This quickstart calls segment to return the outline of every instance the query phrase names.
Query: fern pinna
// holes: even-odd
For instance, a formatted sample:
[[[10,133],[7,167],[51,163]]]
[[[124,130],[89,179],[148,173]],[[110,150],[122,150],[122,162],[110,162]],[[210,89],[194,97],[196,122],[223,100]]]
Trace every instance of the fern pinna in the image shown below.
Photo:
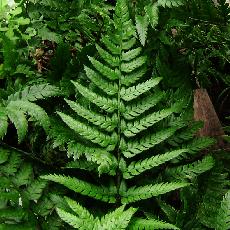
[[[187,175],[196,165],[196,171],[192,174],[196,176],[212,167],[212,163],[202,171],[203,164],[188,165],[184,168],[179,165],[174,170],[170,169],[174,174],[170,177],[160,171],[165,168],[165,163],[180,164],[181,160],[194,154],[212,143],[210,139],[193,140],[193,136],[198,127],[192,125],[188,127],[188,123],[184,122],[181,115],[184,108],[183,100],[172,103],[166,107],[165,94],[159,90],[160,77],[152,76],[146,66],[147,58],[137,43],[135,28],[129,16],[129,10],[125,0],[119,0],[116,5],[112,32],[102,38],[101,45],[96,45],[99,58],[89,57],[92,66],[84,66],[85,72],[89,81],[72,82],[77,90],[77,101],[65,100],[75,114],[70,116],[62,112],[57,112],[65,124],[54,125],[50,135],[54,137],[54,147],[67,145],[68,155],[76,159],[67,166],[93,172],[97,170],[100,176],[94,184],[84,180],[62,175],[47,175],[42,178],[57,182],[76,192],[104,202],[120,205],[125,205],[158,196],[189,185]],[[148,219],[143,216],[132,217],[136,210],[130,209],[124,210],[124,206],[110,215],[110,219],[105,217],[95,222],[93,218],[81,205],[68,200],[70,206],[76,214],[74,215],[61,209],[57,210],[61,218],[77,229],[126,229],[129,225],[129,229],[179,229],[172,225],[152,218]],[[129,213],[125,220],[120,224],[113,219],[124,218],[124,211]],[[147,178],[148,173],[158,169],[157,175]],[[182,173],[182,179],[174,179],[173,175]],[[102,227],[103,222],[109,221],[108,227]],[[109,184],[102,184],[109,178]]]

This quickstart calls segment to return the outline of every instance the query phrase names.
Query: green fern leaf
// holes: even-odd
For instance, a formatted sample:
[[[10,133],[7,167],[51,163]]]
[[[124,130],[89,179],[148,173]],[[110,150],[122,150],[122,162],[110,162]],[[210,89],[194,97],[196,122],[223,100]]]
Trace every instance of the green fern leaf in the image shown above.
[[[123,176],[125,179],[129,179],[135,176],[140,174],[145,171],[148,170],[152,169],[152,168],[160,165],[166,163],[166,162],[178,157],[179,156],[183,153],[187,152],[189,150],[185,149],[179,149],[181,150],[176,150],[169,152],[164,153],[166,154],[160,154],[144,160],[141,160],[137,162],[131,162],[127,169],[123,174]]]
[[[184,0],[158,0],[158,5],[164,7],[171,7],[169,8],[173,7],[177,7],[180,6],[184,4]]]
[[[24,139],[26,135],[28,129],[28,125],[27,120],[23,112],[13,107],[9,106],[8,105],[7,110],[8,116],[9,118],[15,126],[17,130],[18,138],[18,143],[21,143]]]
[[[171,191],[179,189],[189,185],[188,183],[176,182],[172,182],[170,183],[163,183],[151,185],[141,186],[143,187],[138,187],[134,186],[127,190],[127,192],[122,194],[122,198],[121,200],[123,204],[135,202],[141,200],[146,199],[163,194],[167,193]]]
[[[19,187],[23,185],[27,185],[30,181],[32,173],[33,170],[31,165],[26,163],[22,164],[24,165],[21,165],[19,170],[13,179],[12,179],[15,185],[17,185]]]
[[[143,47],[145,44],[147,36],[147,32],[149,23],[148,16],[145,14],[144,16],[138,15],[136,15],[136,27],[139,37],[140,41]]]
[[[131,230],[145,230],[162,229],[179,230],[179,228],[174,225],[159,220],[153,219],[147,219],[135,218],[130,224],[128,229]]]
[[[131,120],[139,116],[148,110],[153,107],[163,98],[164,94],[165,93],[159,92],[157,93],[152,95],[144,98],[127,106],[126,107],[125,111],[121,114],[128,120]]]
[[[140,79],[146,74],[147,70],[146,66],[145,65],[143,66],[137,70],[136,70],[129,74],[123,75],[121,77],[121,84],[126,86],[128,87],[135,83],[136,82]]]
[[[16,101],[11,101],[8,105],[8,107],[18,109],[18,110],[28,114],[37,121],[38,121],[41,126],[46,130],[50,129],[49,128],[50,123],[49,118],[46,112],[39,106],[31,102],[27,101],[18,100]]]
[[[61,219],[73,227],[77,229],[83,230],[87,229],[86,226],[92,227],[88,221],[89,220],[82,219],[74,215],[59,208],[57,208],[57,212]],[[93,228],[88,228],[91,229]]]
[[[117,122],[117,117],[115,116],[112,118],[103,116],[99,114],[93,112],[85,108],[79,104],[72,101],[65,99],[67,100],[65,100],[72,109],[80,116],[86,119],[90,122],[100,127],[100,128],[110,132],[114,130],[114,129],[117,125],[118,121]]]
[[[150,23],[153,29],[154,28],[157,26],[159,17],[159,10],[158,8],[159,0],[157,5],[155,2],[154,4],[150,4],[146,6],[145,5],[145,10],[146,14],[148,17]]]
[[[47,185],[46,181],[42,180],[36,180],[34,181],[28,186],[24,192],[24,194],[27,198],[29,200],[38,200],[41,196],[44,189]]]
[[[1,139],[6,135],[8,126],[8,119],[7,114],[5,110],[6,109],[0,108],[0,139]]]
[[[84,181],[78,179],[60,175],[54,175],[56,174],[52,175],[41,176],[41,178],[53,181],[63,185],[72,190],[83,195],[89,196],[102,201],[111,203],[115,203],[116,199],[115,198],[115,193],[116,189],[114,190],[109,190],[108,188],[104,187],[100,187]]]
[[[128,62],[123,62],[121,65],[121,71],[126,72],[124,73],[129,73],[135,70],[145,64],[147,60],[147,57],[145,56],[141,56],[139,57],[138,57],[135,59]]]
[[[105,61],[110,65],[113,67],[118,67],[120,63],[120,59],[119,61],[118,57],[112,55],[103,49],[98,45],[96,45],[96,48],[99,54],[104,60]]]
[[[109,36],[103,36],[102,40],[101,38],[102,43],[104,43],[104,44],[109,51],[114,55],[119,55],[121,52],[121,48],[117,45],[112,42]]]
[[[107,147],[108,145],[112,146],[110,145],[114,144],[114,148],[117,142],[117,138],[112,135],[112,136],[105,134],[92,127],[88,126],[81,122],[76,120],[69,116],[64,114],[65,113],[58,112],[59,115],[66,124],[73,130],[94,143],[98,144],[103,147]]]
[[[119,79],[120,75],[120,72],[118,70],[114,70],[102,64],[102,63],[91,57],[88,57],[90,61],[96,70],[102,74],[102,75],[110,80],[114,80]]]
[[[0,149],[0,164],[2,164],[6,162],[8,160],[10,153],[8,150],[1,148]]]
[[[9,96],[7,101],[10,102],[10,101],[21,100],[27,100],[32,102],[35,101],[46,98],[60,95],[60,92],[58,88],[47,83],[42,83],[44,84],[39,84],[25,87],[22,91],[17,92]]]
[[[223,198],[221,205],[218,211],[217,220],[216,218],[217,223],[217,227],[214,229],[219,230],[228,230],[230,227],[230,192],[227,192]]]
[[[164,141],[168,138],[174,134],[177,129],[177,128],[172,127],[172,128],[165,129],[156,133],[157,134],[152,134],[145,136],[138,141],[128,142],[127,147],[127,148],[123,153],[125,157],[129,158],[141,153],[142,152],[151,148],[160,143]]]
[[[209,170],[214,166],[215,162],[212,156],[207,156],[206,157],[199,161],[186,165],[181,166],[174,168],[168,169],[166,170],[166,174],[170,175],[172,177],[178,179],[176,180],[190,179],[191,179]]]
[[[135,58],[137,58],[141,53],[142,49],[140,47],[138,48],[137,48],[130,50],[126,52],[122,52],[122,60],[128,62]]]
[[[129,50],[133,48],[136,43],[136,39],[134,36],[132,39],[131,37],[128,41],[124,42],[123,41],[122,49],[125,50]]]
[[[98,106],[102,109],[106,111],[111,113],[112,112],[118,108],[117,101],[114,99],[108,99],[104,97],[100,96],[97,94],[91,91],[85,87],[76,82],[72,82],[76,88],[79,92],[80,93],[86,98],[90,101]]]
[[[131,87],[126,89],[124,88],[122,88],[120,93],[123,100],[128,101],[130,101],[136,98],[144,93],[148,92],[149,90],[157,85],[158,85],[162,78],[158,77],[158,78],[151,79],[143,83],[141,83],[136,86]]]
[[[106,215],[101,219],[100,224],[98,227],[98,230],[101,229],[117,230],[118,229],[127,229],[127,227],[132,217],[137,210],[138,209],[132,208],[130,208],[124,211],[125,206],[121,206],[114,211]]]
[[[3,165],[0,169],[0,171],[7,175],[14,175],[17,171],[22,161],[21,157],[20,156],[17,152],[13,151],[10,155],[10,156],[7,163]],[[8,150],[3,150],[2,148],[2,151],[6,151]]]
[[[143,118],[134,122],[131,122],[127,123],[127,126],[125,130],[124,131],[125,136],[130,137],[134,136],[142,131],[147,129],[149,127],[160,121],[173,114],[174,110],[173,108],[168,108],[170,109],[166,109],[150,114]]]
[[[84,69],[88,78],[98,87],[103,90],[103,91],[109,95],[113,95],[117,93],[118,91],[118,85],[115,83],[111,83],[106,80],[105,80],[102,78],[101,78],[100,74],[99,74],[95,71],[85,66]]]

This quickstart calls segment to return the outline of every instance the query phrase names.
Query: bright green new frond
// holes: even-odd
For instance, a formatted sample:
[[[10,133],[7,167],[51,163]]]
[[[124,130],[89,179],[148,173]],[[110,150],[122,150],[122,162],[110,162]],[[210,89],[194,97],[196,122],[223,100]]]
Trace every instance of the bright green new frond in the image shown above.
[[[127,229],[127,227],[132,217],[137,210],[138,209],[132,208],[130,208],[126,210],[124,210],[125,206],[121,206],[114,211],[106,215],[101,219],[100,224],[98,227],[98,230],[102,229],[117,230]]]
[[[110,132],[114,130],[114,129],[117,125],[118,121],[117,122],[117,117],[111,117],[113,118],[103,116],[90,110],[89,110],[77,103],[66,99],[67,100],[65,100],[72,109],[80,116],[86,119],[90,122],[100,127],[100,128]]]
[[[49,128],[50,123],[49,118],[46,112],[39,106],[31,102],[27,101],[17,100],[19,101],[11,101],[8,106],[9,107],[17,109],[22,111],[25,113],[27,113],[39,123],[45,130]]]
[[[138,101],[133,103],[133,104],[126,106],[126,110],[124,111],[122,115],[128,120],[131,120],[139,116],[148,110],[153,107],[163,98],[164,94],[165,93],[159,92],[155,94],[153,94]]]
[[[67,176],[57,175],[53,174],[55,175],[51,175],[41,176],[41,178],[53,181],[57,183],[61,184],[70,189],[76,192],[102,201],[111,203],[115,203],[116,199],[115,198],[116,187],[115,189],[108,189],[107,187],[97,186],[87,182],[80,180],[76,178],[72,178]]]
[[[120,73],[118,69],[114,70],[106,66],[100,62],[95,59],[91,57],[88,57],[90,61],[96,70],[100,73],[105,77],[109,79],[110,80],[114,80],[119,79],[120,75]]]
[[[168,7],[172,8],[170,7],[176,7],[180,6],[184,4],[184,0],[158,0],[158,6]]]
[[[120,63],[120,61],[118,57],[112,55],[103,49],[98,45],[96,45],[96,48],[99,54],[103,59],[105,61],[111,66],[114,67],[118,67]]]
[[[171,115],[174,111],[173,107],[168,109],[165,109],[158,112],[153,113],[148,115],[147,116],[142,118],[139,120],[132,122],[127,123],[127,126],[125,130],[124,131],[125,136],[130,137],[134,136],[142,131],[147,129],[149,127]]]
[[[110,145],[114,144],[114,147],[117,141],[116,137],[112,135],[113,136],[110,136],[99,131],[95,128],[89,126],[79,121],[72,118],[72,117],[60,112],[58,112],[59,115],[64,122],[73,130],[94,143],[98,144],[103,147],[107,147],[108,145],[112,146]]]
[[[25,87],[22,91],[17,92],[13,94],[8,97],[8,102],[18,100],[27,100],[32,102],[37,100],[42,99],[49,97],[60,95],[60,92],[58,88],[47,83],[43,83],[43,84],[34,85]]]
[[[176,182],[172,182],[170,183],[163,183],[151,185],[149,185],[138,187],[135,186],[128,189],[126,193],[122,194],[122,196],[121,200],[123,204],[135,202],[141,200],[146,199],[164,194],[174,190],[182,188],[189,185],[188,183]]]
[[[123,173],[123,177],[126,179],[133,178],[133,177],[142,173],[147,170],[153,169],[152,168],[160,165],[166,163],[166,162],[178,157],[179,156],[183,153],[187,152],[189,150],[185,149],[179,149],[181,150],[176,150],[169,152],[164,153],[166,154],[161,154],[154,156],[153,157],[138,161],[139,162],[130,162],[132,163],[128,166],[126,171],[124,172]]]
[[[84,230],[89,229],[93,229],[91,225],[91,221],[90,223],[88,219],[82,219],[74,215],[59,208],[57,208],[57,212],[61,219],[73,227],[77,229]]]
[[[99,88],[105,92],[105,93],[109,95],[113,95],[117,93],[118,93],[118,85],[115,83],[109,82],[101,77],[102,76],[95,71],[85,66],[84,69],[88,78]]]
[[[151,79],[146,81],[146,82],[138,84],[138,85],[127,88],[128,89],[122,88],[120,93],[121,94],[121,98],[126,101],[130,101],[147,92],[152,88],[159,84],[162,78],[158,77],[158,78]]]
[[[217,221],[217,225],[215,229],[218,230],[226,230],[230,229],[230,192],[227,192],[223,198],[220,208],[219,208],[216,221]]]
[[[116,100],[114,99],[110,99],[100,96],[97,94],[91,91],[85,87],[80,84],[76,82],[72,82],[76,88],[79,92],[80,93],[86,98],[90,101],[95,104],[102,109],[106,111],[111,113],[112,112],[118,108],[118,105]]]
[[[146,66],[144,64],[142,67],[135,71],[129,74],[123,75],[121,77],[121,84],[126,86],[128,87],[135,83],[136,82],[140,79],[146,74],[147,70]]]
[[[149,230],[166,229],[175,230],[179,230],[179,228],[172,224],[164,222],[159,220],[153,219],[147,219],[135,218],[130,224],[128,229],[131,230]]]
[[[130,19],[129,16],[129,11],[126,0],[118,0],[115,8],[115,16],[119,18],[122,21],[120,22],[125,22]]]
[[[127,61],[127,62],[132,60],[133,59],[138,57],[141,53],[142,49],[139,47],[134,49],[133,49],[126,52],[123,52],[122,55],[122,59],[123,61]]]
[[[8,119],[7,114],[4,108],[0,108],[0,139],[1,139],[6,135],[8,126]]]
[[[15,126],[16,130],[17,128],[18,139],[18,143],[21,143],[25,137],[28,129],[28,125],[27,120],[25,114],[21,111],[16,109],[16,108],[8,106],[7,109],[8,116],[11,121]]]
[[[91,222],[92,227],[94,222],[94,217],[91,215],[87,209],[83,207],[79,204],[73,200],[67,197],[65,197],[65,199],[67,203],[74,212],[78,215],[80,219],[84,219],[84,220],[89,222],[89,223]]]
[[[109,36],[104,36],[101,40],[109,51],[113,54],[115,55],[119,55],[121,51],[121,48],[117,45],[112,42]]]
[[[128,142],[127,147],[127,148],[123,153],[125,157],[130,158],[142,152],[151,148],[160,143],[164,141],[174,134],[177,128],[172,127],[172,128],[165,129],[154,134],[150,134],[144,137],[143,137],[138,141]]]
[[[203,159],[190,164],[185,165],[174,168],[168,169],[166,170],[166,174],[167,174],[172,177],[178,179],[176,180],[191,179],[209,170],[214,166],[215,162],[212,156],[207,156],[203,158]]]
[[[143,56],[139,57],[135,59],[128,62],[123,62],[121,65],[121,70],[126,73],[129,73],[140,67],[146,63],[147,59],[147,57],[146,56]]]

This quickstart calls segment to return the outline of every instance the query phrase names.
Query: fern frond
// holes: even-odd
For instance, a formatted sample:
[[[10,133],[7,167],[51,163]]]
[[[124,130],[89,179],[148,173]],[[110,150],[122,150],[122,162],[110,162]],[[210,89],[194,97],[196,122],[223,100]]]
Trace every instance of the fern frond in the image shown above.
[[[121,65],[121,71],[126,72],[124,73],[129,73],[135,70],[145,64],[147,60],[147,57],[145,56],[141,56],[139,57],[138,57],[135,59],[128,62],[123,62]]]
[[[171,7],[169,8],[173,7],[177,7],[180,6],[184,4],[184,0],[158,0],[158,6],[167,7]]]
[[[127,227],[132,217],[137,210],[136,208],[130,208],[126,210],[124,210],[125,206],[121,206],[114,211],[106,215],[101,219],[100,224],[98,227],[98,230],[101,229],[108,229],[112,230],[123,229],[127,229]]]
[[[93,229],[88,220],[82,219],[74,215],[59,208],[57,208],[57,212],[61,219],[73,227],[77,229],[84,230],[88,228],[85,227],[89,226],[90,227],[89,229]]]
[[[61,184],[70,189],[76,192],[87,196],[92,197],[98,200],[105,201],[103,202],[115,203],[116,199],[115,198],[116,187],[115,190],[110,190],[106,187],[100,187],[84,181],[80,180],[76,178],[72,178],[67,176],[58,175],[54,174],[55,175],[49,175],[41,176],[41,178],[55,182]]]
[[[8,119],[7,114],[5,110],[5,109],[0,107],[0,139],[1,139],[6,135],[8,126]]]
[[[115,116],[112,118],[103,116],[99,114],[85,108],[78,103],[71,101],[66,99],[67,104],[80,116],[86,119],[90,122],[109,132],[113,131],[114,129],[117,125],[118,121],[117,122],[117,117]]]
[[[122,99],[126,101],[130,101],[147,92],[152,88],[159,84],[162,78],[158,77],[158,78],[151,79],[146,81],[146,82],[138,84],[138,85],[125,89],[126,88],[122,88],[120,94]]]
[[[65,197],[65,199],[70,208],[81,218],[79,219],[85,219],[83,220],[88,221],[88,225],[91,221],[91,224],[89,224],[93,226],[94,218],[89,212],[86,208],[83,207],[79,204],[73,200],[67,197]]]
[[[73,130],[94,143],[98,144],[103,147],[107,147],[109,145],[114,145],[115,148],[115,146],[117,141],[116,137],[112,136],[110,136],[101,132],[96,129],[85,124],[72,118],[72,117],[60,112],[58,112],[58,114],[65,123]]]
[[[109,51],[113,54],[115,55],[119,55],[121,52],[121,48],[119,46],[112,42],[109,36],[103,36],[101,40]]]
[[[24,194],[27,198],[29,200],[38,200],[41,196],[44,189],[47,186],[47,182],[43,180],[38,179],[38,180],[33,181],[26,189],[24,192]]]
[[[162,221],[154,219],[147,219],[135,218],[130,224],[128,228],[130,230],[145,230],[162,229],[179,230],[179,228],[172,224]]]
[[[114,80],[119,79],[120,75],[120,71],[119,73],[118,69],[116,70],[114,70],[106,66],[100,62],[95,59],[91,57],[88,57],[90,61],[94,67],[98,72],[102,74],[102,75],[110,80]]]
[[[79,92],[80,93],[86,98],[93,103],[102,109],[110,113],[117,109],[118,107],[117,101],[114,99],[110,99],[100,96],[97,94],[91,91],[85,87],[80,84],[76,82],[72,82],[76,88]]]
[[[95,71],[85,66],[84,69],[88,78],[99,88],[103,90],[103,91],[109,95],[113,95],[117,93],[118,91],[118,85],[115,83],[108,82],[108,81],[102,78],[101,78],[100,74],[99,74]]]
[[[146,13],[144,16],[138,15],[136,15],[136,27],[139,37],[140,41],[143,47],[145,44],[147,36],[147,32],[149,24],[149,21]]]
[[[132,137],[144,130],[145,130],[149,127],[171,115],[174,111],[174,108],[168,108],[170,109],[166,109],[147,115],[147,116],[142,118],[139,120],[132,122],[127,123],[127,126],[125,130],[124,131],[124,135],[128,137]]]
[[[108,64],[113,67],[118,67],[120,63],[120,61],[118,57],[112,55],[103,49],[98,45],[96,45],[96,48],[99,54],[103,59]]]
[[[25,87],[24,89],[13,94],[9,96],[7,100],[8,102],[12,101],[21,100],[27,100],[32,102],[35,101],[46,98],[60,95],[60,91],[58,88],[47,83],[42,83],[44,84],[38,84],[30,86]]]
[[[133,104],[126,106],[126,108],[124,112],[122,114],[126,120],[131,120],[139,116],[148,110],[153,107],[163,98],[164,94],[165,93],[159,92],[157,93],[152,95],[144,98],[138,101],[133,103]]]
[[[122,60],[128,62],[135,58],[137,58],[141,53],[142,49],[139,47],[134,49],[133,49],[126,52],[122,52]]]
[[[172,127],[172,128],[165,129],[154,134],[152,134],[145,136],[138,141],[128,142],[127,145],[127,149],[123,151],[124,156],[128,158],[130,158],[142,152],[151,148],[160,143],[164,141],[174,134],[177,129],[177,128]]]
[[[230,192],[227,192],[223,198],[222,202],[221,203],[220,207],[218,211],[217,220],[216,218],[217,223],[216,230],[228,230],[230,227]]]
[[[17,109],[24,112],[25,113],[27,113],[33,118],[46,130],[49,128],[50,123],[49,118],[46,112],[39,106],[31,102],[27,101],[18,100],[16,101],[11,101],[8,105],[8,107]]]
[[[166,169],[166,174],[170,175],[169,176],[174,178],[178,180],[183,180],[183,178],[187,179],[191,179],[209,170],[214,166],[215,162],[212,156],[207,156],[200,160],[193,163],[177,167],[176,168]]]
[[[129,179],[134,177],[134,176],[138,175],[147,170],[153,169],[152,168],[160,165],[166,163],[166,162],[178,157],[179,156],[183,153],[187,152],[189,150],[185,149],[178,149],[180,150],[176,150],[169,152],[164,153],[166,154],[160,154],[147,159],[141,160],[137,162],[131,162],[131,163],[127,168],[127,169],[123,174],[123,176],[125,179]]]
[[[30,181],[33,170],[31,165],[26,163],[22,164],[24,165],[21,165],[19,170],[15,176],[12,180],[16,186],[17,185],[19,187],[23,185],[27,185]]]
[[[136,43],[136,39],[137,38],[134,37],[130,38],[128,41],[124,42],[123,41],[122,48],[124,50],[129,50],[133,48],[133,47]]]
[[[7,163],[2,166],[1,166],[0,170],[3,174],[10,175],[14,175],[17,171],[22,161],[21,157],[20,156],[17,152],[15,152],[15,151],[11,153]],[[2,149],[2,151],[8,151],[3,149]]]
[[[17,131],[18,137],[18,143],[21,143],[25,137],[28,129],[28,125],[26,117],[22,111],[16,109],[16,108],[9,106],[5,109],[7,109],[8,116],[11,121],[14,125]]]
[[[121,76],[121,84],[126,86],[128,87],[135,83],[136,82],[140,79],[146,74],[147,70],[146,66],[144,64],[142,67],[136,70],[131,73],[127,74]]]
[[[121,200],[123,204],[135,202],[140,200],[147,199],[152,197],[161,195],[169,192],[175,190],[182,188],[189,185],[188,183],[176,182],[172,182],[170,183],[162,183],[151,185],[149,185],[138,187],[135,186],[128,189],[122,196]]]

